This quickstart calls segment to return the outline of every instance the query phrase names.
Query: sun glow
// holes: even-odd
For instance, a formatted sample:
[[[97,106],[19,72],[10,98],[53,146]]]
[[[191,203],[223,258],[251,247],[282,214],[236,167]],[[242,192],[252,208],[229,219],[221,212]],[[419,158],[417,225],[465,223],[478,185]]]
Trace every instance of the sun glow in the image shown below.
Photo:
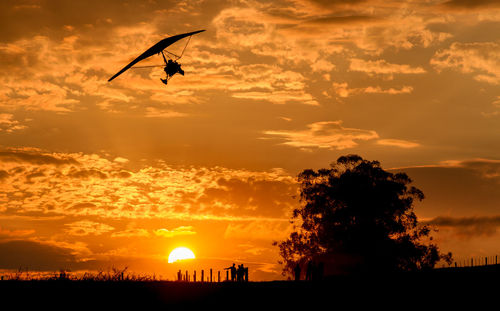
[[[179,247],[175,249],[169,254],[168,261],[168,263],[172,263],[181,260],[192,259],[196,258],[193,252],[189,249],[185,247]]]

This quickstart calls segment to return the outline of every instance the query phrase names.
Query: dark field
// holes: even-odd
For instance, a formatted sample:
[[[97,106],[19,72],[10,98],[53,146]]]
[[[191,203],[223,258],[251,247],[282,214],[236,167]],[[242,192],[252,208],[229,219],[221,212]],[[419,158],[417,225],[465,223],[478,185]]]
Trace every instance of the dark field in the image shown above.
[[[191,307],[217,309],[277,308],[277,310],[294,309],[316,309],[327,310],[342,306],[359,307],[386,307],[407,309],[424,308],[459,306],[464,303],[494,301],[500,294],[500,275],[498,265],[479,268],[441,269],[425,273],[390,275],[374,275],[370,277],[337,277],[319,282],[296,282],[290,281],[235,283],[194,283],[155,281],[79,281],[57,280],[31,281],[0,281],[1,306],[16,306],[12,308],[0,308],[0,310],[15,310],[47,308],[47,310],[62,309],[68,310],[85,309],[94,310],[107,309],[114,310],[125,309],[146,310]]]

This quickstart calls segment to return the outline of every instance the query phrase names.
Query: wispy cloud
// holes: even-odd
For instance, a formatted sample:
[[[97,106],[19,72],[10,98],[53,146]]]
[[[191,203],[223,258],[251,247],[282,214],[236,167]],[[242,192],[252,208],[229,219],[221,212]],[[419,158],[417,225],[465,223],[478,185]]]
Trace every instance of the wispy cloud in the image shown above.
[[[133,229],[127,229],[122,231],[112,232],[111,237],[117,238],[115,237],[121,238],[126,237],[124,238],[137,237],[147,237],[151,236],[151,235],[147,229],[135,228]]]
[[[437,70],[452,69],[460,71],[464,73],[472,74],[476,80],[494,84],[500,84],[500,44],[497,42],[476,42],[468,43],[454,42],[446,49],[441,50],[436,53],[430,62]]]
[[[449,0],[445,2],[444,1],[443,5],[451,8],[470,9],[496,7],[500,6],[500,4],[495,0]]]
[[[5,228],[0,227],[0,238],[6,238],[4,237],[11,238],[19,238],[29,236],[34,234],[36,230],[30,229],[13,229],[13,230]]]
[[[377,144],[387,146],[391,146],[403,148],[415,148],[420,146],[420,144],[415,142],[403,140],[395,139],[379,139],[377,142]]]
[[[404,86],[398,89],[394,88],[388,88],[384,89],[379,86],[373,86],[354,88],[350,88],[348,84],[344,82],[342,83],[334,82],[332,85],[335,93],[340,97],[345,98],[353,95],[364,94],[384,94],[391,95],[408,94],[413,92],[413,87],[409,86]]]
[[[64,231],[68,234],[78,236],[84,236],[92,234],[93,235],[100,235],[114,230],[114,227],[105,224],[87,220],[82,220],[67,224],[66,225],[67,229]]]
[[[229,239],[237,239],[252,240],[256,239],[269,240],[270,236],[273,239],[278,240],[286,238],[291,232],[291,224],[287,221],[276,221],[272,222],[266,221],[254,221],[256,222],[242,223],[231,223],[227,226],[224,234],[224,238]]]
[[[145,117],[154,118],[166,118],[183,117],[187,116],[187,114],[175,111],[169,110],[164,110],[152,107],[147,107]]]
[[[300,148],[311,148],[334,149],[341,150],[354,147],[358,145],[357,141],[363,141],[375,139],[379,137],[375,131],[350,128],[346,128],[342,126],[342,121],[324,121],[322,122],[317,122],[307,125],[307,130],[298,130],[264,131],[264,135],[273,136],[285,140],[284,145]]]
[[[390,63],[385,60],[381,59],[372,61],[373,60],[365,60],[357,58],[354,58],[350,60],[349,70],[354,71],[364,72],[370,74],[380,74],[387,75],[391,76],[395,74],[422,74],[427,72],[421,67],[412,67],[406,64],[398,64]]]
[[[155,230],[154,233],[157,236],[165,237],[167,238],[171,238],[177,236],[188,235],[192,235],[196,234],[193,227],[191,226],[181,226],[170,230],[163,228]]]
[[[466,217],[456,217],[440,216],[424,222],[423,223],[435,226],[439,229],[451,229],[455,231],[457,235],[464,238],[468,238],[494,235],[500,225],[500,216],[488,216]]]
[[[0,132],[4,131],[10,133],[27,128],[27,126],[23,125],[21,125],[19,121],[14,119],[14,117],[12,114],[4,113],[0,113]]]
[[[57,155],[53,154],[26,151],[13,149],[14,150],[0,151],[0,158],[3,162],[7,162],[22,163],[24,162],[32,164],[41,165],[48,164],[52,165],[79,164],[74,158],[61,154]]]

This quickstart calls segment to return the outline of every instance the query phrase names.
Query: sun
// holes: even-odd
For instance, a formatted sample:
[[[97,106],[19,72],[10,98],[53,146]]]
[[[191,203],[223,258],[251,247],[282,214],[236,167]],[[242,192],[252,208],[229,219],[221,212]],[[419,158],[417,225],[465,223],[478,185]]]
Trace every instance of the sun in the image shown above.
[[[181,260],[190,259],[194,259],[195,257],[194,253],[189,249],[185,247],[179,247],[177,248],[176,248],[169,254],[168,259],[168,263],[172,263]]]

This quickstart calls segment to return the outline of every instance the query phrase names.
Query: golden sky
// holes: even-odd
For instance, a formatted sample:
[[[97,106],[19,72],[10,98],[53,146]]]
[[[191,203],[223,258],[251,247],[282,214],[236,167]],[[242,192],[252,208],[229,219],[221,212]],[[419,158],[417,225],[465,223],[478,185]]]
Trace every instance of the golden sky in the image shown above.
[[[168,253],[176,246],[190,247],[197,256],[193,266],[218,269],[236,262],[250,266],[250,280],[280,279],[278,249],[270,244],[287,236],[291,210],[298,205],[295,177],[302,169],[326,167],[341,155],[356,153],[369,160],[379,160],[384,168],[406,171],[427,198],[415,208],[420,220],[440,229],[434,234],[441,250],[453,252],[457,260],[498,254],[500,215],[500,3],[492,0],[382,0],[184,1],[138,0],[122,1],[6,0],[0,2],[0,269],[28,268],[42,270],[69,268],[74,271],[129,266],[132,271],[161,274],[174,279],[177,266],[167,264]],[[206,28],[192,39],[181,61],[186,76],[175,76],[167,87],[160,82],[161,68],[129,70],[108,84],[107,79],[153,44],[167,36]],[[185,40],[170,46],[169,51],[181,53]],[[162,64],[161,58],[155,55],[141,64]]]

